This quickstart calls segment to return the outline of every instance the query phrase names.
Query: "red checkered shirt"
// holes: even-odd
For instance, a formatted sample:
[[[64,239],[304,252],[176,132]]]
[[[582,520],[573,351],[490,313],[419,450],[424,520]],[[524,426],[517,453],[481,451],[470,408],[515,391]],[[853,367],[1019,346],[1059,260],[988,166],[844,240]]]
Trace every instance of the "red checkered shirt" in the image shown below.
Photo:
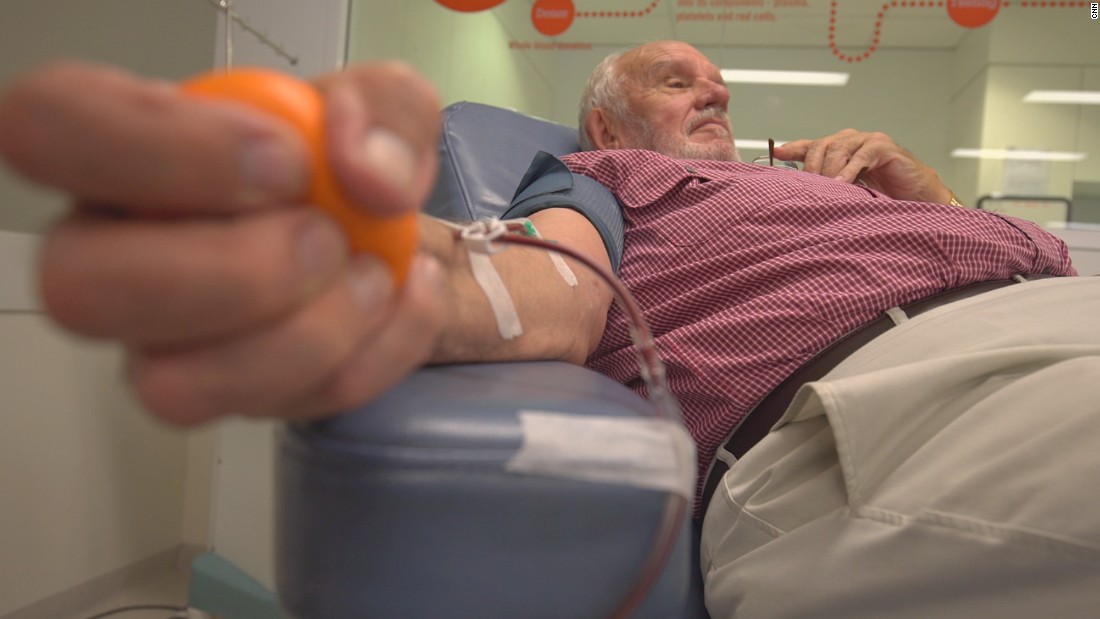
[[[667,367],[670,389],[682,406],[685,422],[699,447],[699,486],[716,449],[753,406],[810,357],[847,332],[871,320],[885,310],[961,285],[1027,273],[1074,274],[1064,243],[1033,224],[984,211],[937,204],[894,200],[874,190],[799,171],[742,163],[676,160],[650,151],[616,150],[579,153],[563,158],[570,170],[597,179],[615,194],[624,207],[626,243],[619,276],[638,299]],[[624,313],[615,305],[609,312],[605,336],[586,364],[646,396]]]

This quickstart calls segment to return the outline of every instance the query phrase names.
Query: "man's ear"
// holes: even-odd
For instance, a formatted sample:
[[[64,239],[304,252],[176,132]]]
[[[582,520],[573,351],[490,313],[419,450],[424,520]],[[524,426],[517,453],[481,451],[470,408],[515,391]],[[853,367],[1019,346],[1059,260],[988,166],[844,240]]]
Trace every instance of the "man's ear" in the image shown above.
[[[594,146],[598,149],[603,150],[621,148],[620,129],[615,118],[608,114],[601,108],[595,108],[589,112],[585,122],[585,129]]]

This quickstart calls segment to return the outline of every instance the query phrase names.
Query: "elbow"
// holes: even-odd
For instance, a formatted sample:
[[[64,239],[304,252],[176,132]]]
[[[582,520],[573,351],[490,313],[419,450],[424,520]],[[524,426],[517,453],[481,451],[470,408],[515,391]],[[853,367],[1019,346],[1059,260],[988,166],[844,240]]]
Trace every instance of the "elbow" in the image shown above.
[[[584,365],[591,354],[595,351],[602,339],[606,324],[608,304],[601,304],[603,307],[594,307],[587,313],[588,319],[577,326],[569,340],[569,344],[563,356],[562,360],[578,365]]]

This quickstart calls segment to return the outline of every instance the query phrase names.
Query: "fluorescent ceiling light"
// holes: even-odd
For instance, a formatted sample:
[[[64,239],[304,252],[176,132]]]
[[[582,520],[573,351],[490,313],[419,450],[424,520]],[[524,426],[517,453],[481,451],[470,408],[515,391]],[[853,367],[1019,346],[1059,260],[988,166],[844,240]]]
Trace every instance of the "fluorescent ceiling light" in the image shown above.
[[[1091,104],[1100,105],[1100,91],[1075,91],[1053,90],[1033,90],[1023,98],[1023,102],[1036,103],[1086,104]]]
[[[1080,152],[1048,151],[1008,149],[987,149],[957,148],[951,152],[951,157],[962,158],[1007,159],[1042,161],[1075,162],[1085,159],[1088,154]]]
[[[728,83],[742,83],[765,84],[830,86],[841,86],[846,85],[850,77],[848,73],[831,72],[747,70],[735,69],[722,69],[721,74],[724,81]]]

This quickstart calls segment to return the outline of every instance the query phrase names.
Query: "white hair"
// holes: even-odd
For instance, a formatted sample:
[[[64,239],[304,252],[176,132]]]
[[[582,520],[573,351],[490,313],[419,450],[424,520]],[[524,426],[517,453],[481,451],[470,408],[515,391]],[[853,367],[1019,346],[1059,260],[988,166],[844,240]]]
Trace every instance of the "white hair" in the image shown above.
[[[586,120],[592,110],[599,108],[608,109],[617,119],[624,120],[628,118],[628,105],[624,90],[625,81],[617,65],[624,52],[617,52],[609,55],[596,66],[588,80],[580,101],[579,112],[579,139],[582,150],[595,150],[596,148],[586,129]]]
[[[588,80],[582,95],[579,108],[579,142],[582,150],[589,151],[598,149],[587,131],[587,119],[594,109],[602,109],[617,121],[624,136],[629,136],[634,148],[643,148],[660,152],[672,157],[687,159],[706,159],[740,161],[740,157],[733,138],[732,123],[729,123],[729,143],[695,144],[679,139],[648,125],[645,120],[631,113],[631,101],[627,91],[630,75],[621,64],[623,57],[650,44],[642,44],[626,50],[610,54],[595,67]],[[721,117],[728,120],[728,115],[724,107],[703,109],[692,121],[706,118]]]

